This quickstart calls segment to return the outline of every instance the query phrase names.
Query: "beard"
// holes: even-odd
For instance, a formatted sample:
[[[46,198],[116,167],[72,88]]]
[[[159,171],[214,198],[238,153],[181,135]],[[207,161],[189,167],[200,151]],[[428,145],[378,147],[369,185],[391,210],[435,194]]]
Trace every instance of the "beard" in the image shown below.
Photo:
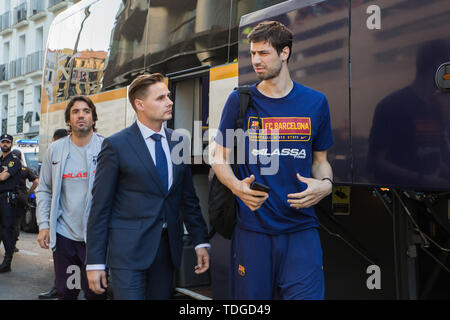
[[[12,147],[4,146],[5,147],[1,147],[1,149],[3,153],[7,153],[10,152]]]
[[[93,125],[91,124],[85,124],[84,126],[80,127],[75,126],[71,126],[72,132],[73,133],[78,136],[85,136],[89,134],[93,128]]]
[[[281,63],[276,65],[272,68],[267,68],[266,66],[266,73],[256,74],[259,80],[263,81],[265,80],[269,80],[278,77],[280,73],[282,68],[282,64]],[[255,65],[254,68],[260,67],[260,65]]]

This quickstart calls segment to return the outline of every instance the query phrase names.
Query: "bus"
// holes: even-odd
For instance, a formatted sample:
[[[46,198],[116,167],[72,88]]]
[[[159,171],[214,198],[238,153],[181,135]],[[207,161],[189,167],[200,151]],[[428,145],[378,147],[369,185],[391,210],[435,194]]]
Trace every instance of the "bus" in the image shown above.
[[[38,157],[42,160],[55,129],[65,127],[64,110],[71,96],[88,94],[97,106],[98,120],[96,125],[98,132],[106,137],[132,124],[137,119],[127,97],[127,86],[139,74],[160,72],[164,74],[174,102],[173,117],[166,125],[172,129],[185,129],[192,136],[191,167],[195,186],[205,220],[208,225],[208,178],[210,171],[208,156],[226,98],[237,85],[256,83],[257,79],[252,69],[247,34],[261,20],[278,20],[294,32],[293,51],[289,67],[293,80],[326,94],[329,102],[335,144],[328,152],[336,184],[331,195],[317,206],[323,250],[327,299],[423,299],[448,295],[444,287],[450,282],[449,269],[445,259],[449,240],[450,141],[449,96],[450,54],[446,51],[449,43],[450,3],[446,0],[182,0],[82,0],[55,17],[49,32],[44,65]],[[229,242],[217,234],[211,240],[212,267],[209,274],[199,277],[190,274],[193,251],[187,243],[182,267],[177,277],[176,291],[200,299],[227,299]],[[372,266],[382,269],[382,286],[368,286]]]

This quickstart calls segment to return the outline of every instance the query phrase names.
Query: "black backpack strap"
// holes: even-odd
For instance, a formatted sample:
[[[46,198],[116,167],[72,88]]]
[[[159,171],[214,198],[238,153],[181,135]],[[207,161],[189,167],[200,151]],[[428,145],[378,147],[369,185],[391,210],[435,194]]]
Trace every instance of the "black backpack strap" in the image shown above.
[[[243,121],[244,121],[245,114],[249,105],[250,105],[251,101],[251,99],[250,86],[246,85],[244,86],[240,86],[234,89],[238,91],[240,102],[240,108],[238,120],[237,119],[236,126],[237,128],[241,128],[245,130]]]
[[[256,107],[252,105],[252,99],[250,87],[249,85],[243,85],[245,86],[240,86],[234,89],[238,91],[238,92],[240,100],[240,108],[239,117],[236,123],[236,127],[239,128],[246,129],[243,123],[246,111],[249,106],[254,108],[255,111],[257,116],[257,120],[260,127],[261,129],[261,120],[259,114],[259,113]]]

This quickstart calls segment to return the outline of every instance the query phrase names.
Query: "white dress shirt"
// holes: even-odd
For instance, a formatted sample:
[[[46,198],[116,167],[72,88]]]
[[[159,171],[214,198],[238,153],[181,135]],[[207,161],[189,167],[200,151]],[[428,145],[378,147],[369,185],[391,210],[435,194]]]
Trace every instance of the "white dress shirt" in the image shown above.
[[[168,189],[169,191],[173,181],[173,165],[171,159],[171,155],[169,146],[164,128],[163,126],[160,131],[156,132],[149,128],[143,124],[137,119],[137,124],[140,130],[149,151],[153,161],[153,162],[156,167],[155,146],[156,142],[151,136],[156,133],[162,136],[161,141],[162,147],[166,156],[167,165],[168,171]]]
[[[156,167],[155,148],[155,141],[151,137],[154,133],[158,133],[162,136],[161,140],[162,146],[166,156],[168,171],[168,190],[171,186],[173,181],[173,165],[171,159],[170,150],[165,131],[163,126],[159,132],[154,131],[143,124],[138,120],[136,120],[138,126],[146,144],[151,156],[153,162]],[[105,270],[106,266],[102,264],[97,264],[93,265],[86,265],[86,271],[95,270]],[[195,249],[196,250],[203,247],[210,248],[210,243],[203,243],[196,246]],[[167,228],[167,223],[164,223],[163,228]]]

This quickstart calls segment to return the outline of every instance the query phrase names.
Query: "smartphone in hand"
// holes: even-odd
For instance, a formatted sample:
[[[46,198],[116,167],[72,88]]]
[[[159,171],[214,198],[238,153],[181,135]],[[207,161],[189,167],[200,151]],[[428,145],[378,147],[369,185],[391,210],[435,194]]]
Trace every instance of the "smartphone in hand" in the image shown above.
[[[266,193],[270,192],[271,188],[261,183],[259,183],[255,181],[253,181],[250,185],[250,189],[260,191],[266,192]]]

